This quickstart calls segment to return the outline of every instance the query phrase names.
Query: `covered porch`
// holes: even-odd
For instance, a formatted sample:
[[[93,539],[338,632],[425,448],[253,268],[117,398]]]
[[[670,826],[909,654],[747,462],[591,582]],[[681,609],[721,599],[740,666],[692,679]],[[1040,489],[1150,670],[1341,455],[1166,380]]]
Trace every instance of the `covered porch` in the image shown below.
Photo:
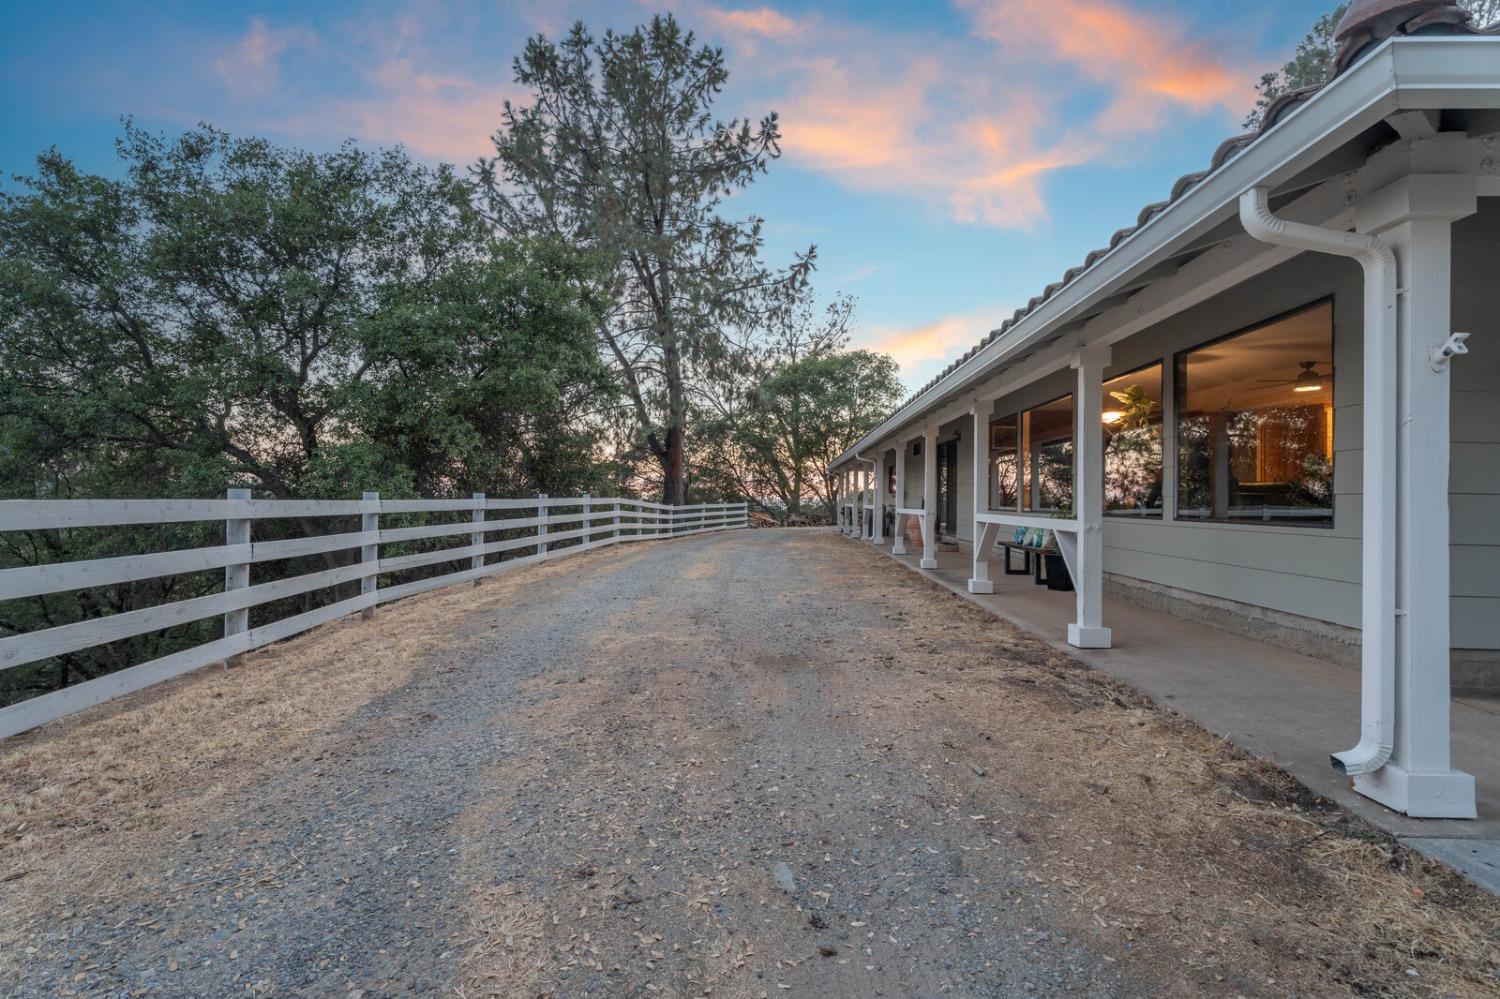
[[[1248,716],[1274,738],[1248,747],[1291,763],[1312,786],[1347,801],[1356,793],[1413,819],[1494,821],[1500,734],[1488,705],[1462,695],[1500,680],[1500,341],[1499,315],[1500,181],[1493,153],[1500,136],[1497,37],[1408,35],[1397,29],[1376,46],[1352,50],[1340,76],[1270,114],[1265,130],[1226,142],[1205,172],[1193,174],[996,329],[834,462],[848,508],[843,527],[1055,642],[1176,704],[1191,695],[1206,726],[1230,733]],[[1008,541],[1056,549],[1076,592],[1061,596],[1000,572],[1001,546]],[[1018,528],[1047,532],[1045,542],[1016,537]]]

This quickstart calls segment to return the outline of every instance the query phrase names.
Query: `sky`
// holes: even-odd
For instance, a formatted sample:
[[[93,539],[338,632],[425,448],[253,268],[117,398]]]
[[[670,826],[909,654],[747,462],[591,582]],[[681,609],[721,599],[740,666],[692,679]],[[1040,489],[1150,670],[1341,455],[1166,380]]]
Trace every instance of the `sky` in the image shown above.
[[[534,33],[556,37],[579,19],[596,32],[627,29],[660,12],[672,12],[704,42],[723,47],[731,77],[718,105],[723,118],[780,115],[783,154],[750,190],[726,202],[725,211],[765,218],[767,261],[778,265],[816,244],[818,295],[852,294],[860,302],[855,344],[893,353],[909,388],[917,388],[1169,190],[1180,175],[1204,168],[1219,141],[1238,132],[1261,72],[1281,64],[1326,5],[1318,0],[960,0],[930,3],[859,0],[741,4],[703,0],[327,0],[323,2],[0,2],[0,187],[32,169],[36,153],[54,146],[87,171],[119,173],[113,145],[122,115],[169,134],[205,121],[233,133],[253,133],[312,149],[331,149],[349,137],[369,147],[400,144],[422,159],[467,165],[489,152],[502,100],[527,100],[513,80],[512,60]]]

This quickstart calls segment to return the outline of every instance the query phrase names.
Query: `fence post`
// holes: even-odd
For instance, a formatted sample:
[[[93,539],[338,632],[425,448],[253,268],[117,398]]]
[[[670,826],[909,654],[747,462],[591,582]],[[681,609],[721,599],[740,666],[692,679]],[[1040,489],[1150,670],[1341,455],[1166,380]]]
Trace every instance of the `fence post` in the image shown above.
[[[614,529],[613,536],[613,543],[618,543],[622,540],[621,519],[621,505],[617,498],[613,504],[614,515],[613,520]]]
[[[477,529],[471,535],[471,545],[473,552],[471,559],[471,570],[478,572],[484,568],[485,558],[483,550],[485,535],[484,529]],[[476,508],[472,511],[472,521],[476,524],[482,524],[486,518],[485,502],[487,495],[483,492],[475,492],[472,496]],[[482,580],[477,575],[473,582],[473,586],[478,586]]]
[[[583,505],[582,508],[582,530],[581,547],[585,548],[590,544],[591,536],[591,526],[590,513],[591,511],[590,494],[586,491],[582,496]]]
[[[249,546],[251,542],[251,520],[247,518],[231,518],[225,520],[225,544],[231,546]],[[225,592],[247,588],[250,584],[250,563],[246,561],[225,566]],[[223,619],[223,637],[227,638],[247,632],[249,628],[249,607],[225,612]],[[247,488],[229,488],[226,497],[231,501],[250,501],[252,492]],[[225,659],[226,668],[237,665],[242,659],[244,653],[234,653]]]
[[[538,493],[537,513],[539,521],[543,521],[538,525],[538,539],[544,538],[548,533],[548,528],[545,520],[548,514],[548,493]],[[548,552],[548,544],[544,541],[539,540],[537,547],[537,554],[542,555]]]
[[[373,598],[378,588],[379,545],[378,541],[361,546],[361,563],[365,571],[361,578],[361,596]],[[377,512],[367,512],[362,515],[361,526],[362,532],[379,534],[380,517],[378,511],[380,496],[379,491],[367,491],[362,494],[363,501],[377,503]],[[375,609],[373,602],[361,610],[361,618],[367,620],[374,616]]]

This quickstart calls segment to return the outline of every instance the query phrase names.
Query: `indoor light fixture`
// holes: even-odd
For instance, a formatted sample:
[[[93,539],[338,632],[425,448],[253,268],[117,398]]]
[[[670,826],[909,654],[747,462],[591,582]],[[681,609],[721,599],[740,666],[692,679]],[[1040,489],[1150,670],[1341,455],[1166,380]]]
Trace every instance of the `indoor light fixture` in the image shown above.
[[[1321,391],[1324,387],[1322,383],[1322,377],[1315,370],[1316,362],[1303,362],[1301,366],[1304,370],[1299,374],[1295,382],[1294,391],[1298,393],[1307,393]]]
[[[1102,420],[1105,424],[1110,425],[1118,423],[1124,419],[1125,414],[1121,411],[1105,411],[1102,415]]]

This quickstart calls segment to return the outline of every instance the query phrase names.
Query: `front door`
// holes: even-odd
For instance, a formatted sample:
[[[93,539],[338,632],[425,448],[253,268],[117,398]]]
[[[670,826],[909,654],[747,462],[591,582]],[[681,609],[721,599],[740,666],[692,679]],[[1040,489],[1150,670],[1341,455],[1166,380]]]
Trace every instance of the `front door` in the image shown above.
[[[938,484],[937,522],[936,533],[957,538],[958,500],[958,439],[953,439],[938,445],[937,456]]]

